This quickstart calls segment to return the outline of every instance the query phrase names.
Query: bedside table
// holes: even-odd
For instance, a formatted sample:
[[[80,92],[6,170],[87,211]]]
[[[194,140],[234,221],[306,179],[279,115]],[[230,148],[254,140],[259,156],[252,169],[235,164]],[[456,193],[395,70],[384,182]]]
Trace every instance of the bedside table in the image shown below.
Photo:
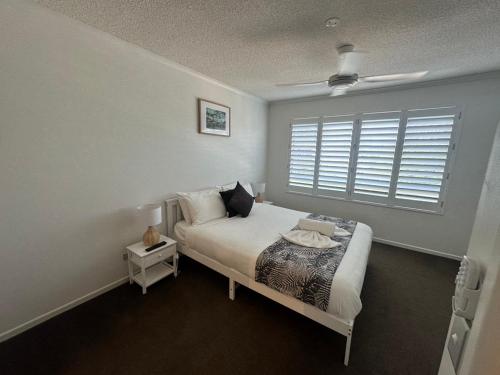
[[[136,243],[127,247],[129,276],[130,285],[134,281],[142,287],[142,293],[146,295],[147,287],[173,273],[177,278],[178,256],[176,248],[177,241],[162,235],[160,235],[160,242],[165,241],[165,245],[149,252],[144,252],[149,246],[144,245],[142,241]],[[166,262],[172,258],[172,265]]]

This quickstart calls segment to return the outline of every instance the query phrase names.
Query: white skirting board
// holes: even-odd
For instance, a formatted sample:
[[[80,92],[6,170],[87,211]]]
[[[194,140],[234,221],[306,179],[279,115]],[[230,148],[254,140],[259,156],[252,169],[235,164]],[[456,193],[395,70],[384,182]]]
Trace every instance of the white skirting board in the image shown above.
[[[33,327],[47,320],[83,303],[108,291],[123,284],[128,281],[128,277],[124,277],[113,282],[87,294],[67,303],[48,312],[32,319],[0,334],[0,342],[4,341]],[[380,243],[386,244],[424,253],[456,260],[461,260],[462,256],[442,252],[421,247],[406,244],[380,238],[374,237],[372,241]]]
[[[75,299],[46,313],[43,314],[17,326],[4,332],[0,333],[0,342],[4,341],[29,329],[45,321],[81,304],[119,286],[129,281],[129,277],[125,276],[85,295]]]
[[[390,245],[402,248],[419,252],[433,255],[447,258],[457,260],[461,260],[462,256],[457,255],[443,252],[412,245],[402,243],[390,240],[388,240],[376,237],[373,237],[373,241],[378,243]]]

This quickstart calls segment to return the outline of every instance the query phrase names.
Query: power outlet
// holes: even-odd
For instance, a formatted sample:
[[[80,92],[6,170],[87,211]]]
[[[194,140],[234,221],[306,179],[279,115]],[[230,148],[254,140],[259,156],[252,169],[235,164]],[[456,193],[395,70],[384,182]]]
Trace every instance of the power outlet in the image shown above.
[[[122,256],[123,261],[127,261],[128,259],[128,254],[127,253],[123,253]]]

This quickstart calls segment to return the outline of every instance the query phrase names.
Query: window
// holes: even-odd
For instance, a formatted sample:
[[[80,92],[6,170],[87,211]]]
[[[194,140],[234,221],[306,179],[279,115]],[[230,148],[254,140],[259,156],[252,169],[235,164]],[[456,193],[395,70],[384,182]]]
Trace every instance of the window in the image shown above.
[[[295,120],[291,126],[290,156],[289,163],[289,191],[321,196],[402,208],[416,209],[432,212],[442,212],[446,182],[450,175],[449,171],[456,138],[457,123],[461,115],[454,106],[446,108],[409,110],[393,112],[363,114],[354,116],[321,117]]]
[[[393,173],[394,160],[399,129],[400,117],[400,113],[389,113],[391,114],[371,115],[366,115],[361,118],[361,124],[359,140],[359,146],[355,178],[354,189],[355,194],[367,195],[387,198],[389,195],[391,180]]]
[[[316,149],[318,126],[318,122],[312,119],[300,121],[292,125],[291,130],[290,152],[289,171],[289,186],[300,189],[312,189],[314,184],[314,180],[316,157]]]
[[[409,111],[408,116],[396,191],[396,199],[402,199],[433,203],[439,203],[441,192],[455,120],[455,116],[445,111],[431,115],[425,111]]]
[[[318,190],[345,192],[347,187],[351,153],[353,126],[353,120],[346,118],[325,118],[322,124],[321,141],[317,186]]]

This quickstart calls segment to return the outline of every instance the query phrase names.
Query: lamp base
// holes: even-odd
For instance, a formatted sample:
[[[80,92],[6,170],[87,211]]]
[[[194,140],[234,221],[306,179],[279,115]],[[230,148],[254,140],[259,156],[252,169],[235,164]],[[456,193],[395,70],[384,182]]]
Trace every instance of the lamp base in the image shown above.
[[[264,201],[263,197],[259,192],[255,198],[255,202],[258,203],[263,203]]]
[[[160,242],[160,233],[153,226],[149,226],[146,232],[144,233],[143,237],[143,241],[144,245],[149,246],[155,245],[156,244]]]

